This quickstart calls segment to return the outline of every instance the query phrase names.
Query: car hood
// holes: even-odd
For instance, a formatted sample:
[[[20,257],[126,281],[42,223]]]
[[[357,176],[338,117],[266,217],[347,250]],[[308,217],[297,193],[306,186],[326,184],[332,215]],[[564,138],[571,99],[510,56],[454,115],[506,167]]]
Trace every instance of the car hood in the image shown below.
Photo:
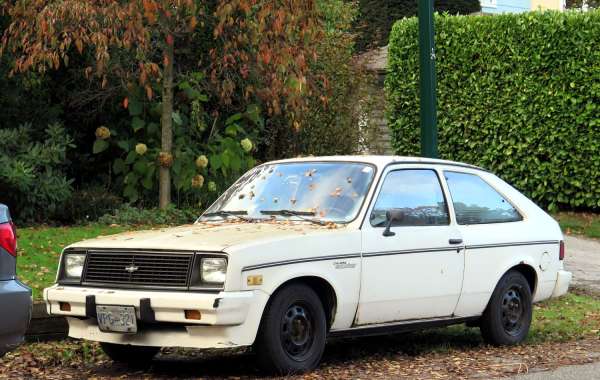
[[[264,243],[305,235],[321,234],[331,232],[331,228],[344,229],[344,226],[322,226],[305,222],[284,222],[245,223],[247,222],[200,223],[171,228],[160,228],[148,230],[126,232],[114,235],[102,236],[92,239],[79,242],[71,245],[66,248],[129,249],[153,249],[176,250],[205,251],[224,251],[230,248]]]

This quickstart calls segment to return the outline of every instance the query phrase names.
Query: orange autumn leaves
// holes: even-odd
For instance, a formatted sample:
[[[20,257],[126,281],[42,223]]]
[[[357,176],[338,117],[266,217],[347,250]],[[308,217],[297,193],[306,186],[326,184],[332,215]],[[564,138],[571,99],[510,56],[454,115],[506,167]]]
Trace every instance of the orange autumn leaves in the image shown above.
[[[312,73],[310,67],[317,59],[316,46],[323,33],[323,26],[314,0],[219,0],[209,5],[204,2],[192,0],[137,0],[125,1],[103,0],[17,0],[1,6],[12,21],[3,34],[0,50],[11,52],[15,59],[14,72],[55,70],[68,65],[74,55],[88,54],[92,58],[91,65],[82,71],[87,79],[98,78],[103,87],[116,78],[125,84],[137,83],[144,88],[147,98],[155,96],[151,83],[161,81],[162,69],[172,60],[164,51],[168,46],[175,47],[175,61],[179,56],[178,47],[186,45],[196,33],[212,36],[213,40],[206,51],[193,52],[195,62],[203,62],[214,95],[221,105],[228,107],[239,103],[260,100],[268,117],[285,113],[292,129],[299,130],[303,113],[307,113],[307,100],[321,88],[327,87],[327,79]],[[124,61],[119,51],[131,52]],[[327,105],[327,97],[323,96],[323,104]]]
[[[10,16],[11,21],[2,38],[2,52],[9,51],[15,56],[14,72],[23,72],[33,70],[43,72],[49,69],[58,69],[69,64],[69,57],[76,52],[82,55],[87,48],[93,55],[95,66],[84,68],[84,75],[90,79],[94,73],[101,80],[104,88],[107,83],[107,71],[127,80],[137,76],[138,83],[144,88],[149,99],[154,95],[149,81],[160,77],[159,64],[165,64],[166,54],[160,61],[154,62],[155,52],[163,49],[154,37],[163,35],[158,40],[172,46],[175,42],[175,36],[182,36],[192,31],[198,23],[197,19],[201,14],[193,0],[149,0],[122,2],[103,0],[93,0],[89,1],[73,0],[50,1],[46,0],[18,0],[13,4],[5,4],[2,9]],[[139,61],[137,66],[127,67],[112,59],[116,50],[132,50]]]

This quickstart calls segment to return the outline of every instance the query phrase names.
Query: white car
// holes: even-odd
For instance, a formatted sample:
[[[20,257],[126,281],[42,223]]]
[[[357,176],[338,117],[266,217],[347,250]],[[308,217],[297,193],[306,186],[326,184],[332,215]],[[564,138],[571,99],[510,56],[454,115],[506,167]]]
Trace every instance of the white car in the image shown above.
[[[485,341],[495,344],[516,344],[524,340],[531,324],[532,303],[567,293],[572,274],[563,270],[564,245],[560,227],[551,217],[522,194],[490,172],[471,165],[447,161],[407,157],[370,156],[291,159],[263,164],[243,175],[192,225],[103,237],[74,244],[64,249],[55,285],[43,291],[49,314],[68,316],[70,337],[99,341],[107,354],[115,360],[129,362],[150,360],[161,347],[223,348],[254,345],[259,362],[267,369],[281,374],[311,370],[318,365],[328,336],[380,334],[461,323],[480,326]]]

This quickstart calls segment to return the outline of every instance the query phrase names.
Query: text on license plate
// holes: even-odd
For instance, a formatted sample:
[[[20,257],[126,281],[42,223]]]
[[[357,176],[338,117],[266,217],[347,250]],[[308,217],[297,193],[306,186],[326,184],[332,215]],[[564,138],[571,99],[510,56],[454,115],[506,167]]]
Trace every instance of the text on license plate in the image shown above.
[[[100,331],[112,332],[133,333],[137,332],[137,324],[135,310],[134,306],[112,306],[98,305],[96,308],[98,324]]]

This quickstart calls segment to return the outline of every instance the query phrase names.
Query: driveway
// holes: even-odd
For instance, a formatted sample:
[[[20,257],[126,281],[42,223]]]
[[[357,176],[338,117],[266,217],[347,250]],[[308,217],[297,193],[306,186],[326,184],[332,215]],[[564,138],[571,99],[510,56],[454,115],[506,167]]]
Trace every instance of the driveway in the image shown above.
[[[573,273],[573,285],[591,290],[595,293],[600,294],[600,241],[590,240],[572,236],[566,236],[565,240],[566,250],[566,254],[564,264],[566,269]]]

